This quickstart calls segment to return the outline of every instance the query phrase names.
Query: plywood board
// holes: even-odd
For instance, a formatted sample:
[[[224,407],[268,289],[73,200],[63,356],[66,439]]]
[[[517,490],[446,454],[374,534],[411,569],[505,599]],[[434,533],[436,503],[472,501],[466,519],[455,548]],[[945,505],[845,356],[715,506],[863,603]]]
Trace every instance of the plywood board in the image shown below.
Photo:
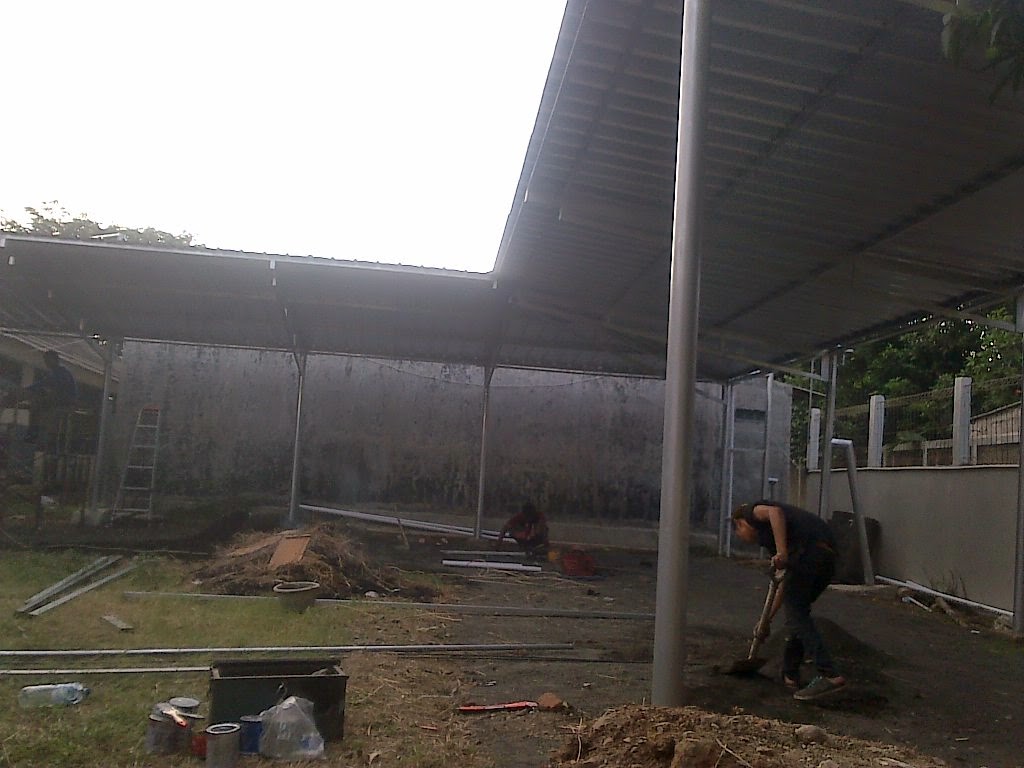
[[[279,533],[275,535],[262,539],[252,544],[235,549],[226,554],[230,557],[236,557],[251,554],[265,548],[278,543],[282,537]]]
[[[299,562],[303,556],[309,543],[311,535],[284,537],[279,543],[270,561],[270,567],[273,568],[292,563]]]

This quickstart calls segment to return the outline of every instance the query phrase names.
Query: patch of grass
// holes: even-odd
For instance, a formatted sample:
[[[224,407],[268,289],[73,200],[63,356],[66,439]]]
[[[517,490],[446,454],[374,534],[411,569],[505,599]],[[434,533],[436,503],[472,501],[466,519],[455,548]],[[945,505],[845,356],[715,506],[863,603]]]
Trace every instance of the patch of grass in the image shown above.
[[[368,606],[317,606],[301,615],[287,612],[274,600],[203,600],[183,598],[125,599],[124,591],[192,591],[189,566],[170,557],[136,557],[137,570],[35,618],[14,612],[25,599],[95,560],[97,553],[69,552],[11,552],[0,558],[0,631],[7,649],[96,649],[398,644],[444,642],[437,617],[417,611],[374,610]],[[192,696],[204,702],[203,713],[208,711],[208,672],[193,673],[0,675],[0,766],[108,766],[199,766],[197,757],[148,755],[143,747],[151,705],[174,696]],[[380,653],[360,653],[343,656],[341,665],[349,676],[344,741],[329,743],[321,766],[402,765],[418,768],[457,764],[469,768],[488,764],[473,749],[462,722],[453,713],[452,695],[458,685],[449,663],[436,659],[424,660]],[[1,669],[62,669],[205,666],[216,660],[211,653],[122,656],[0,658]],[[22,685],[76,680],[90,687],[93,693],[81,704],[67,708],[21,710],[16,701]],[[122,633],[101,618],[112,613],[135,628]],[[218,657],[256,659],[254,654],[224,654]],[[111,573],[128,561],[127,557],[100,574]],[[254,765],[273,764],[268,761],[250,761]]]

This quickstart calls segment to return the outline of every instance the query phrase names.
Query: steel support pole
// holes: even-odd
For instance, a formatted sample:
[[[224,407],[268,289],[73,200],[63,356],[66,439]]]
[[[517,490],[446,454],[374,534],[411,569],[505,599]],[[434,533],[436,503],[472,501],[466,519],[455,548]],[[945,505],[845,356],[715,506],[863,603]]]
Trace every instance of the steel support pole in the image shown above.
[[[773,402],[774,373],[768,373],[766,377],[766,402],[763,438],[764,446],[764,452],[762,466],[762,498],[768,499],[772,498],[770,486],[770,443]]]
[[[709,0],[685,0],[682,27],[680,86],[667,348],[657,590],[652,679],[652,703],[657,706],[675,706],[684,704],[685,632],[687,597],[689,521],[692,482],[691,444],[696,443],[693,426],[697,348],[700,266],[701,195],[705,114],[705,95],[711,12]]]
[[[484,371],[484,384],[481,413],[481,430],[479,463],[477,512],[474,530],[474,539],[481,539],[482,533],[486,480],[486,470],[488,439],[489,403],[490,391],[495,366],[487,365]]]
[[[723,443],[720,498],[720,513],[718,543],[718,554],[730,556],[731,530],[731,518],[733,495],[732,491],[733,481],[733,454],[735,431],[735,408],[734,387],[733,383],[727,383],[724,388],[723,421],[722,437]]]
[[[1024,346],[1022,346],[1021,407],[1018,426],[1018,441],[1019,445],[1016,519],[1016,539],[1013,589],[1014,600],[1013,607],[1012,630],[1016,637],[1024,637]],[[1024,308],[1024,301],[1018,299],[1017,307],[1018,321]]]
[[[821,470],[819,490],[818,516],[826,520],[831,518],[830,505],[831,476],[832,458],[832,441],[834,434],[836,391],[838,360],[837,352],[828,353],[829,375],[829,380],[824,432],[821,455]]]
[[[112,344],[108,344],[102,354],[104,363],[104,371],[102,395],[96,449],[93,465],[90,474],[90,486],[88,512],[88,519],[94,523],[98,521],[98,511],[103,459],[106,453],[110,411],[110,400],[114,351]]]
[[[295,413],[295,429],[293,445],[293,455],[288,522],[289,527],[296,524],[299,503],[299,496],[301,480],[301,436],[303,397],[306,374],[307,354],[303,352],[296,352],[294,358],[298,374]]]

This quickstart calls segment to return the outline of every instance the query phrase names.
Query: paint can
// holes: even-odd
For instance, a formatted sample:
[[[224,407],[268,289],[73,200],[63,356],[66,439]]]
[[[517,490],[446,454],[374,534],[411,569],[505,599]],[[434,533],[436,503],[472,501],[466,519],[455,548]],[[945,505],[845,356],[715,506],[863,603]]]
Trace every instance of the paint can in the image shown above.
[[[180,748],[179,733],[182,729],[174,723],[172,719],[166,716],[158,714],[150,714],[148,722],[145,743],[145,749],[147,753],[164,755],[177,753]]]
[[[238,761],[240,750],[240,725],[236,723],[217,723],[206,728],[206,768],[234,768]]]
[[[185,714],[197,714],[201,703],[199,700],[192,697],[183,696],[171,697],[168,702],[170,706]]]
[[[262,718],[258,715],[245,715],[240,718],[240,754],[251,755],[259,754],[259,743],[262,732]]]

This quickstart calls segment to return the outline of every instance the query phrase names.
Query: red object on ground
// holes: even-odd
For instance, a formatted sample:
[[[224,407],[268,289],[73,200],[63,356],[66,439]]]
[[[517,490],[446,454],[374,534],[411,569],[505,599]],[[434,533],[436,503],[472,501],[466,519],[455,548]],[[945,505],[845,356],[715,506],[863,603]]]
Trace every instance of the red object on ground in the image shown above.
[[[190,746],[191,753],[195,756],[205,758],[207,749],[206,733],[200,732],[193,735]]]
[[[566,551],[562,556],[561,566],[564,573],[569,576],[585,578],[594,576],[596,572],[595,562],[592,556],[582,550],[574,549]]]

